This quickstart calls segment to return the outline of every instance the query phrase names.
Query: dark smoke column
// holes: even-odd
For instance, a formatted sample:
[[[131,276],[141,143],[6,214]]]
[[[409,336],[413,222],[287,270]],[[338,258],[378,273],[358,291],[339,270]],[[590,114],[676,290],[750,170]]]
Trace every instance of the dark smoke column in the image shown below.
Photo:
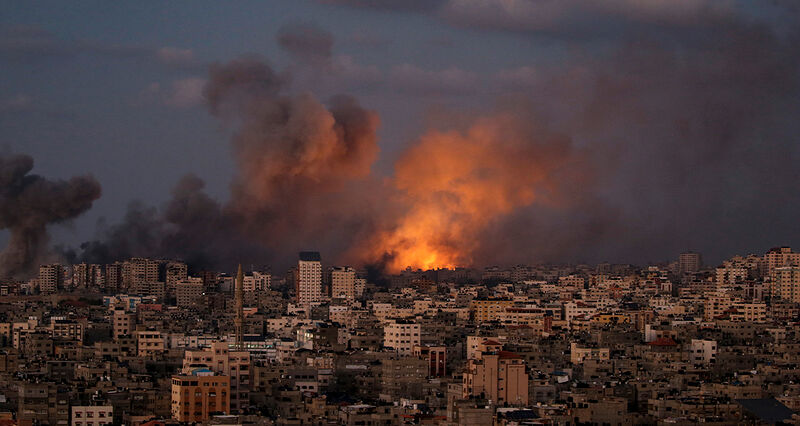
[[[43,255],[48,238],[47,225],[66,221],[76,217],[90,208],[92,204],[101,194],[100,184],[91,176],[79,176],[66,180],[49,180],[34,174],[29,174],[33,167],[33,159],[26,155],[0,155],[0,229],[7,229],[11,232],[8,245],[0,254],[0,277],[21,277],[35,270],[37,260]]]

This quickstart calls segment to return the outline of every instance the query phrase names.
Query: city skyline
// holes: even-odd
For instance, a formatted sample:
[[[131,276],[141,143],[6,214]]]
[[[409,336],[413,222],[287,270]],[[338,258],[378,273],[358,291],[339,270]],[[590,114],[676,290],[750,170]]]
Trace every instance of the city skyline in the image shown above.
[[[41,265],[36,279],[0,283],[0,415],[14,424],[70,424],[76,426],[129,424],[153,426],[237,421],[242,424],[320,423],[355,425],[373,422],[389,425],[429,423],[443,425],[595,424],[714,423],[723,424],[800,423],[800,397],[793,382],[798,377],[796,340],[800,314],[800,254],[789,247],[775,247],[762,254],[730,257],[717,266],[705,265],[699,252],[682,252],[668,265],[639,267],[625,264],[573,265],[517,265],[513,267],[400,272],[377,281],[366,272],[344,267],[323,267],[319,252],[297,252],[296,263],[285,275],[262,272],[227,274],[211,271],[191,271],[187,264],[175,260],[134,258],[108,265]]]
[[[109,1],[3,0],[0,5],[0,426],[577,426],[800,425],[800,196],[800,0],[240,0]]]
[[[277,0],[136,2],[3,0],[0,6],[0,426],[324,426],[501,426],[800,425],[800,69],[800,1],[794,0]]]

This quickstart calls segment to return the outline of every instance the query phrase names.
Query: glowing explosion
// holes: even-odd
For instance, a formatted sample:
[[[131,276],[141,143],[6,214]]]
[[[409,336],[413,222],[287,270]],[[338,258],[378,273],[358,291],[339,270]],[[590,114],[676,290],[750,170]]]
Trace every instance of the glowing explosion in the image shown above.
[[[453,131],[431,131],[399,159],[396,165],[394,186],[401,194],[407,209],[392,228],[381,233],[370,249],[371,253],[386,253],[387,269],[397,271],[406,267],[427,269],[471,264],[473,254],[479,246],[482,233],[492,221],[521,207],[537,202],[553,202],[561,178],[572,173],[567,166],[576,159],[569,138],[547,133],[534,124],[521,121],[518,115],[508,113],[479,119],[464,133]]]

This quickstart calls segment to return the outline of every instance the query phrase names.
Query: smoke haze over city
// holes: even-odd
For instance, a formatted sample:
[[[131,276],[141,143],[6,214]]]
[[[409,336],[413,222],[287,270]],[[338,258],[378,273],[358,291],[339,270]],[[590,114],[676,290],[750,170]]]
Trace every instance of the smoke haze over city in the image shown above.
[[[22,275],[44,257],[103,263],[135,256],[179,258],[199,267],[231,267],[238,261],[285,267],[299,250],[314,249],[338,263],[376,265],[389,270],[538,262],[583,261],[643,262],[664,260],[687,248],[702,250],[710,260],[798,240],[798,213],[800,73],[798,9],[792,2],[711,1],[707,0],[633,2],[444,0],[440,1],[314,1],[284,4],[258,18],[220,9],[217,21],[174,26],[158,21],[141,24],[155,10],[111,11],[106,19],[129,32],[108,40],[100,26],[56,18],[63,5],[44,11],[18,4],[0,21],[0,53],[6,85],[0,88],[0,139],[7,148],[0,165],[3,178],[2,225],[8,232],[8,246],[0,259],[5,275]],[[172,4],[160,12],[179,20],[180,10]],[[88,18],[101,12],[83,9]]]
[[[4,0],[0,6],[0,426],[365,425],[501,426],[800,425],[800,0],[488,0],[34,1]]]

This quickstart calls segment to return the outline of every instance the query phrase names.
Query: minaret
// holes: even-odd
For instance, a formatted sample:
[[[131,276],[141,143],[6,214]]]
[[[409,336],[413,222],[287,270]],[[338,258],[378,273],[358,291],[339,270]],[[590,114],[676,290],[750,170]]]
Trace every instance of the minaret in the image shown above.
[[[243,273],[241,264],[239,264],[238,270],[235,282],[235,305],[236,313],[234,321],[235,326],[236,350],[244,350],[243,326],[244,322],[243,307]]]

